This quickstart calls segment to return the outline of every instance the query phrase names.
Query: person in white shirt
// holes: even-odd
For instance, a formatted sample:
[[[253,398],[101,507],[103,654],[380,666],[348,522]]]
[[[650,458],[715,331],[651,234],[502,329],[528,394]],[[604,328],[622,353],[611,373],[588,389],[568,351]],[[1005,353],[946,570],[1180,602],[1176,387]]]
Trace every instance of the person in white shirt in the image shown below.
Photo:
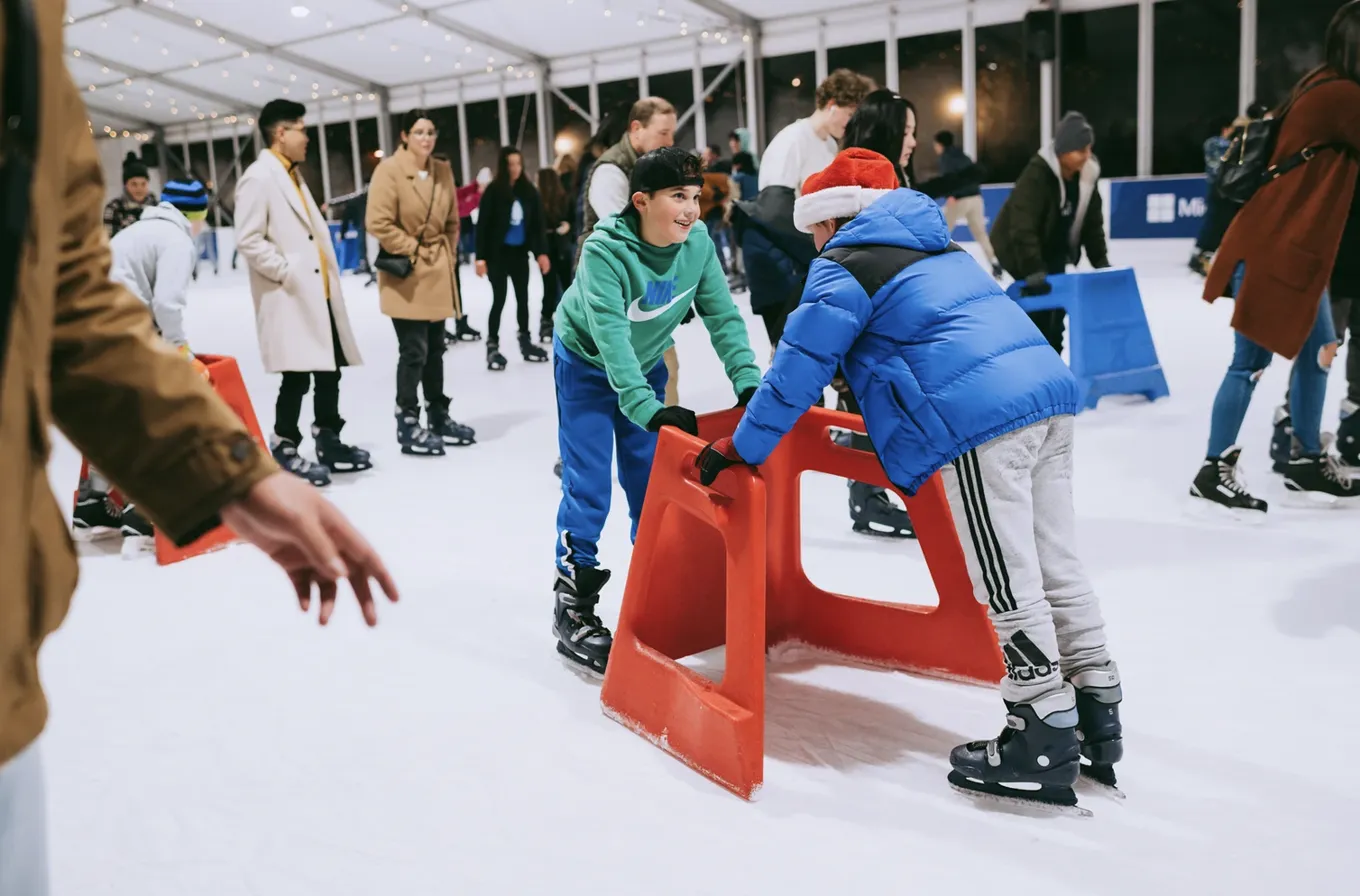
[[[793,227],[793,206],[805,178],[828,167],[837,155],[848,124],[863,99],[875,88],[872,80],[846,69],[835,70],[819,85],[816,94],[817,109],[810,115],[787,126],[771,141],[760,163],[758,183],[761,192],[755,203],[742,203],[746,219],[741,238],[753,312],[763,317],[772,348],[778,344],[788,312],[801,293],[799,285],[816,251],[810,240]]]
[[[763,190],[772,186],[785,186],[801,193],[801,184],[809,176],[826,168],[836,157],[848,123],[863,99],[874,86],[871,80],[846,69],[838,69],[830,74],[816,90],[817,109],[809,117],[801,119],[786,127],[771,141],[765,152],[759,172],[759,188]]]
[[[585,188],[587,198],[580,244],[588,237],[600,219],[623,212],[630,204],[629,184],[633,168],[638,157],[654,150],[672,146],[677,125],[677,115],[674,105],[658,96],[638,100],[630,109],[628,129],[618,144],[605,151],[591,169]]]

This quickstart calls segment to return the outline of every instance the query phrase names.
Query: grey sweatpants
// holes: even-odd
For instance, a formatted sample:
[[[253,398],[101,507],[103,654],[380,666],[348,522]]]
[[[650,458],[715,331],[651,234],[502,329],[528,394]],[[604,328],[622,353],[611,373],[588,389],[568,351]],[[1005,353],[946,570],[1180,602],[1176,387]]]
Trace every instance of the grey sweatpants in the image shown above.
[[[46,795],[38,747],[34,744],[7,763],[0,766],[0,896],[45,896],[48,892]]]
[[[1110,663],[1099,604],[1075,550],[1075,517],[1072,494],[1074,417],[1067,415],[1045,420],[991,440],[942,469],[941,474],[977,600],[988,606],[1008,672],[1000,688],[1005,701],[1029,703],[1061,688],[1063,679],[1085,670],[1105,667]]]

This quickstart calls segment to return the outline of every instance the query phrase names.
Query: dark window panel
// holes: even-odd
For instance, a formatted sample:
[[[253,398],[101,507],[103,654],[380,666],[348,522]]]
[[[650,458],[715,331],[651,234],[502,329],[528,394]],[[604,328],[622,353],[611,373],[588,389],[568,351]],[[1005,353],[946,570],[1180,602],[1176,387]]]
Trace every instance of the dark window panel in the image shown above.
[[[886,82],[886,47],[884,42],[877,42],[828,49],[827,54],[828,72],[843,68],[849,69],[872,79],[876,86],[884,86]]]
[[[1215,118],[1232,118],[1238,110],[1238,69],[1241,14],[1234,0],[1200,0],[1196,2],[1158,3],[1154,8],[1153,174],[1204,173],[1203,143],[1210,135]]]
[[[1070,111],[1082,112],[1090,122],[1095,134],[1094,150],[1105,177],[1132,176],[1136,174],[1138,14],[1137,6],[1124,6],[1061,15],[1061,114]]]
[[[815,53],[807,52],[790,55],[764,58],[763,62],[765,113],[764,142],[767,146],[779,132],[792,123],[811,114],[816,109]]]
[[[680,71],[649,76],[649,88],[652,95],[666,99],[676,107],[677,117],[684,114],[693,104],[694,96],[691,70]],[[677,130],[675,137],[675,145],[689,149],[694,148],[695,139],[693,117],[683,127]]]
[[[986,180],[995,183],[1014,182],[1039,147],[1041,132],[1040,117],[1039,64],[1036,59],[1026,58],[1023,25],[1018,22],[977,28],[978,163],[986,170]],[[956,133],[956,138],[961,143],[961,133]]]
[[[899,39],[900,93],[915,105],[917,120],[916,136],[918,144],[912,160],[912,168],[917,182],[938,175],[938,160],[932,148],[933,137],[938,132],[946,129],[954,132],[957,143],[962,144],[962,59],[961,32],[949,32]]]
[[[1274,107],[1284,102],[1300,78],[1323,61],[1323,44],[1327,25],[1342,4],[1337,0],[1258,0],[1257,99]]]

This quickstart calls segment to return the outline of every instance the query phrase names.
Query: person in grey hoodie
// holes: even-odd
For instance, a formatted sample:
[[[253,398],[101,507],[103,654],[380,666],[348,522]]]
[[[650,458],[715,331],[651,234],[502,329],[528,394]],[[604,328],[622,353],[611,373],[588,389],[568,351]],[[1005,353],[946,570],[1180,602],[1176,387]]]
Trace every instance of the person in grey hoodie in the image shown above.
[[[123,285],[150,307],[158,330],[165,341],[188,354],[188,339],[184,324],[184,310],[196,260],[195,237],[204,224],[202,220],[192,221],[167,200],[144,210],[139,221],[118,233],[110,243],[113,260],[109,278]]]
[[[1043,295],[1052,291],[1046,277],[1066,272],[1067,266],[1079,262],[1083,248],[1094,268],[1110,267],[1101,198],[1097,186],[1101,168],[1093,154],[1094,131],[1082,114],[1069,111],[1059,123],[1052,144],[1041,149],[1025,168],[993,225],[990,235],[995,254],[1005,270],[1015,279],[1024,282],[1023,295]],[[1033,312],[1030,316],[1057,352],[1063,351],[1065,312],[1058,310]]]
[[[198,254],[195,239],[205,223],[207,192],[196,180],[183,185],[189,189],[167,194],[160,203],[143,209],[140,219],[118,232],[110,242],[112,261],[109,279],[124,286],[150,308],[158,333],[206,376],[206,367],[192,355],[183,321],[187,296]],[[73,519],[75,529],[91,532],[109,529],[148,546],[155,530],[133,505],[112,491],[109,482],[92,467],[80,483]]]

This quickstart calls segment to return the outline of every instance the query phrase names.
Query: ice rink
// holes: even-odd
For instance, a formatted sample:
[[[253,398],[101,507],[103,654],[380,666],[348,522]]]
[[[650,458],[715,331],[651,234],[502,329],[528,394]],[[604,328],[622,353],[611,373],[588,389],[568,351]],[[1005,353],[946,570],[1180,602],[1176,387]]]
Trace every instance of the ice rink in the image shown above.
[[[366,362],[343,376],[345,438],[373,451],[377,468],[328,492],[383,552],[404,593],[372,632],[345,601],[327,631],[298,611],[285,577],[248,546],[165,568],[86,547],[73,613],[44,649],[42,669],[53,709],[43,748],[49,780],[53,892],[59,896],[337,896],[380,894],[951,894],[1004,891],[1041,894],[1354,893],[1353,829],[1360,774],[1347,756],[1360,734],[1355,691],[1360,665],[1360,509],[1290,509],[1267,456],[1271,411],[1282,397],[1289,364],[1278,359],[1263,379],[1242,436],[1247,484],[1273,507],[1259,527],[1187,513],[1187,489],[1203,457],[1212,398],[1231,354],[1230,302],[1206,305],[1186,264],[1189,242],[1116,242],[1111,259],[1135,266],[1172,396],[1158,404],[1111,398],[1079,418],[1076,491],[1081,553],[1103,599],[1112,649],[1124,675],[1126,760],[1118,768],[1127,801],[1081,793],[1094,819],[1040,817],[978,806],[946,785],[948,749],[999,732],[1004,713],[996,691],[831,663],[809,653],[778,653],[770,666],[765,787],[754,804],[737,799],[601,714],[598,691],[559,664],[550,632],[557,437],[551,366],[524,364],[512,350],[507,373],[486,372],[483,343],[456,345],[445,358],[454,417],[477,428],[479,443],[436,459],[401,456],[392,419],[396,336],[362,278],[346,278],[346,298]],[[804,494],[805,562],[819,585],[859,596],[930,603],[933,591],[917,546],[851,534],[843,482],[813,475]],[[202,266],[186,321],[196,351],[237,356],[266,430],[278,380],[261,372],[247,281],[224,262],[220,277]],[[679,331],[682,402],[700,412],[730,406],[734,398],[699,323]],[[631,547],[621,490],[601,550],[616,574],[601,609],[614,622]],[[79,457],[60,441],[50,472],[63,501],[76,489]],[[463,271],[472,324],[485,331],[490,289]],[[1323,428],[1334,430],[1342,377],[1337,364]],[[769,355],[763,326],[751,319],[752,342],[761,360]],[[514,313],[508,310],[501,338],[514,342]]]

